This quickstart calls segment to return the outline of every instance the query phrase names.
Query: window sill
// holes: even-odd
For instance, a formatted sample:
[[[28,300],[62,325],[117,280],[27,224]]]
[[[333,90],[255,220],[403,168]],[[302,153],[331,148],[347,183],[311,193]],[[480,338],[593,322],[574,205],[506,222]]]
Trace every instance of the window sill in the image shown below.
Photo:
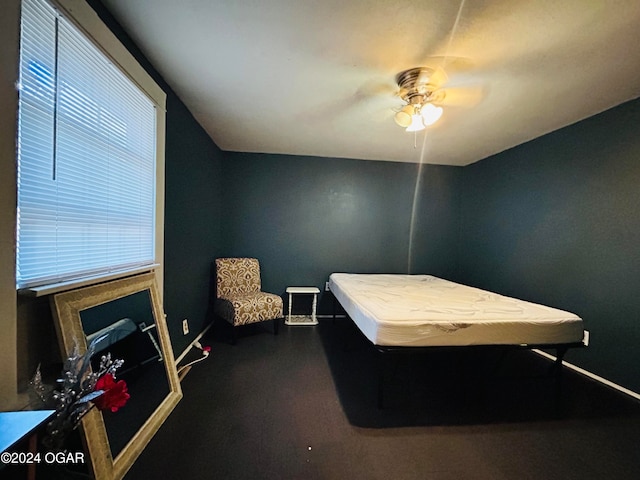
[[[31,297],[40,297],[58,293],[69,290],[96,284],[141,273],[152,271],[158,268],[161,264],[153,264],[145,266],[99,275],[46,285],[35,287],[22,288],[17,291],[19,295]]]

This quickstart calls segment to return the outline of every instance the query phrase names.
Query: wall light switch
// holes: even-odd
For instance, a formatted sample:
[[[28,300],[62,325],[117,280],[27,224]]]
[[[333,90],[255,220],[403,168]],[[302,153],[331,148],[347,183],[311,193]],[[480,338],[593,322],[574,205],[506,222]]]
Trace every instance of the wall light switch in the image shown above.
[[[189,334],[189,328],[188,319],[183,319],[182,323],[183,333],[185,335]]]

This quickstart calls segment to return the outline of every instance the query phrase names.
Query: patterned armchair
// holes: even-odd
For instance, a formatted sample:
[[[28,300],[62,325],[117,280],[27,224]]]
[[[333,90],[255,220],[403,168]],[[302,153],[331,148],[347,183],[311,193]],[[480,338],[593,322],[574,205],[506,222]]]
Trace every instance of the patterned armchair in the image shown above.
[[[274,335],[278,333],[279,320],[283,317],[283,302],[281,296],[261,291],[260,269],[258,260],[254,258],[217,258],[215,262],[216,288],[216,298],[213,312],[233,326],[233,343],[236,343],[238,326],[269,320],[273,320]]]

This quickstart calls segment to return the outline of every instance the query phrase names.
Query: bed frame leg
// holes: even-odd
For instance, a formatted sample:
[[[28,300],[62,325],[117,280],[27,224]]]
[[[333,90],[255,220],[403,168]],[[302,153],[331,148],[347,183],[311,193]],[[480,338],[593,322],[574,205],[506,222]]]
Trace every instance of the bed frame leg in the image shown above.
[[[561,415],[562,411],[563,385],[563,359],[569,348],[565,346],[556,347],[556,358],[552,367],[552,372],[554,379],[554,401],[556,413],[557,415]]]
[[[381,349],[376,349],[377,363],[377,407],[381,410],[385,408],[385,385],[387,381],[393,379],[398,366],[398,355]]]
[[[337,313],[337,299],[332,294],[333,299],[332,306],[332,321],[334,325],[336,323]]]
[[[377,408],[381,410],[384,408],[384,386],[386,366],[386,357],[383,352],[379,351],[377,353],[378,358],[377,379]]]

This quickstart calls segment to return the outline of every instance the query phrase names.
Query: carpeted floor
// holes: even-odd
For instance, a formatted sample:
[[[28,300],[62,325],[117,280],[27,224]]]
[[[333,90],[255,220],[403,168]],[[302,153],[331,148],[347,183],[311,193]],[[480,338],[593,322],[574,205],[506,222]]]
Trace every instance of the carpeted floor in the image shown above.
[[[561,404],[554,402],[553,382],[543,377],[550,362],[530,352],[518,351],[503,357],[493,349],[435,352],[420,356],[402,357],[390,363],[384,383],[384,409],[377,408],[376,354],[348,320],[322,320],[319,326],[281,326],[278,337],[271,334],[271,325],[248,326],[235,347],[213,338],[202,340],[213,347],[211,357],[195,366],[182,382],[184,398],[128,473],[126,480],[155,478],[180,479],[427,479],[432,480],[457,479],[546,479],[640,479],[640,403],[565,369]]]

